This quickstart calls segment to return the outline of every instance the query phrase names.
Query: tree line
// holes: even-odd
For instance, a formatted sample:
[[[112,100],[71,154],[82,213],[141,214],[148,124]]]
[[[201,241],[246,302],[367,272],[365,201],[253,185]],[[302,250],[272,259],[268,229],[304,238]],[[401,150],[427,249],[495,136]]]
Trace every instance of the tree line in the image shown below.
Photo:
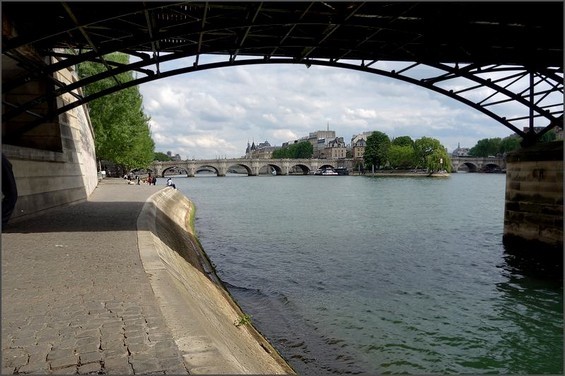
[[[123,173],[138,168],[147,168],[154,159],[154,152],[155,144],[152,138],[149,124],[150,118],[143,112],[142,99],[138,86],[132,86],[89,102],[89,113],[95,136],[95,148],[98,161],[108,161],[114,163]],[[106,71],[108,66],[121,66],[129,62],[129,56],[118,52],[103,56],[106,64],[95,62],[85,62],[78,65],[77,70],[80,80]],[[122,84],[133,80],[132,72],[124,72],[88,85],[83,88],[85,97],[114,86],[117,79]]]
[[[281,148],[274,150],[272,154],[272,158],[279,159],[287,158],[292,159],[307,159],[312,157],[313,153],[313,146],[310,142],[306,141],[303,141],[296,143],[281,147]]]
[[[477,157],[499,156],[503,156],[507,153],[517,150],[521,147],[520,143],[522,139],[518,135],[514,134],[503,138],[487,138],[479,140],[476,145],[471,148],[468,153],[470,156]],[[554,130],[550,130],[541,137],[540,142],[550,142],[556,140],[557,136]]]
[[[402,136],[390,139],[388,135],[379,131],[375,131],[367,137],[363,161],[365,169],[375,169],[375,170],[388,168],[397,169],[424,169],[431,173],[444,170],[451,171],[451,161],[446,148],[436,139],[428,137],[424,137],[414,140],[408,136]]]

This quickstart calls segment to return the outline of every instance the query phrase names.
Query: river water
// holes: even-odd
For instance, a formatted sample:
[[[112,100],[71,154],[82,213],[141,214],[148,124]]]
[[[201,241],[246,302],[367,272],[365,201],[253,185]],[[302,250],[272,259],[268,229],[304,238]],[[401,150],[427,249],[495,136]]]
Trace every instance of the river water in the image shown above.
[[[504,174],[474,174],[458,173],[446,178],[426,178],[347,176],[332,177],[314,176],[202,176],[175,179],[176,186],[196,204],[196,230],[203,246],[232,295],[252,318],[253,323],[300,375],[405,373],[422,374],[502,373],[507,374],[563,374],[563,281],[527,276],[508,263],[502,243],[505,182]]]

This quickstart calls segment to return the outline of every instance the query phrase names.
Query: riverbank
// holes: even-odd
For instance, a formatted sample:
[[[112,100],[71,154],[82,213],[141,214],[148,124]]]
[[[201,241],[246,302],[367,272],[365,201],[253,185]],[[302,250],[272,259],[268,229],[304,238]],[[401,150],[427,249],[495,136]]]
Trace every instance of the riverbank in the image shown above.
[[[438,172],[430,173],[423,171],[399,170],[380,170],[373,172],[368,172],[360,175],[367,176],[379,176],[379,177],[383,176],[390,177],[388,176],[401,177],[449,177],[451,173],[445,172]]]
[[[87,200],[46,210],[33,216],[15,218],[2,227],[2,374],[115,374],[122,375],[175,374],[280,374],[293,372],[270,345],[249,325],[234,325],[244,316],[217,279],[192,230],[191,220],[194,210],[187,198],[174,189],[144,184],[131,186],[124,179],[104,178]]]
[[[177,190],[166,188],[152,195],[145,205],[138,219],[138,234],[141,258],[162,311],[188,368],[190,373],[211,373],[284,374],[295,373],[292,369],[271,345],[254,327],[247,316],[232,298],[218,278],[195,233],[193,224],[195,208],[188,198]]]

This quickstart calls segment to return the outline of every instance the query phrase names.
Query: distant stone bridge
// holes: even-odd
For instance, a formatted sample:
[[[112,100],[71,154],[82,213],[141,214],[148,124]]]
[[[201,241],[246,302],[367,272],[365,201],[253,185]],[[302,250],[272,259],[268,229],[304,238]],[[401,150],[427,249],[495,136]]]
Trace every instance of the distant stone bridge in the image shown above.
[[[186,173],[187,177],[194,177],[199,171],[208,170],[212,170],[216,172],[217,176],[225,176],[231,168],[237,167],[245,169],[249,176],[258,176],[262,168],[269,167],[271,171],[275,171],[277,175],[288,175],[297,171],[305,175],[324,167],[347,167],[349,171],[353,170],[355,161],[351,158],[341,159],[255,159],[238,158],[234,159],[219,159],[154,162],[149,169],[157,176],[163,177],[166,172],[173,170],[182,173]],[[457,171],[466,166],[470,172],[479,172],[497,168],[502,170],[506,168],[506,163],[504,159],[499,157],[486,158],[464,157],[451,157],[452,171]]]
[[[478,157],[463,156],[461,157],[451,157],[452,167],[452,171],[460,171],[464,165],[468,168],[469,172],[483,172],[496,169],[505,170],[506,168],[506,163],[505,158],[499,157],[488,157],[484,158]]]
[[[152,172],[158,176],[163,177],[166,172],[170,170],[176,170],[182,173],[186,173],[188,177],[193,177],[198,172],[204,170],[214,170],[218,176],[225,176],[230,169],[234,167],[244,168],[247,172],[249,176],[257,176],[262,168],[269,167],[271,171],[275,171],[277,175],[288,175],[294,171],[298,171],[305,175],[322,167],[347,167],[350,171],[353,167],[353,159],[251,159],[239,158],[241,159],[221,159],[197,160],[154,162],[150,168]]]

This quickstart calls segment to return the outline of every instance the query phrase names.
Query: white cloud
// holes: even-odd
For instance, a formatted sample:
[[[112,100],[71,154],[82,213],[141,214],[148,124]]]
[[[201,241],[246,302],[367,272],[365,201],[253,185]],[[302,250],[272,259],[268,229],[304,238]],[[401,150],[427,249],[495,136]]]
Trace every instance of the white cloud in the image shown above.
[[[370,130],[380,130],[392,137],[407,135],[414,139],[424,136],[437,138],[450,150],[456,149],[458,141],[463,146],[471,147],[481,138],[508,136],[511,131],[487,116],[455,100],[408,83],[372,74],[343,69],[315,66],[307,68],[303,65],[269,65],[231,67],[200,71],[150,82],[140,86],[146,114],[151,117],[151,128],[157,151],[177,153],[183,158],[203,159],[224,156],[228,158],[242,156],[249,140],[259,142],[267,140],[273,145],[278,145],[329,127],[348,142],[356,134]]]

